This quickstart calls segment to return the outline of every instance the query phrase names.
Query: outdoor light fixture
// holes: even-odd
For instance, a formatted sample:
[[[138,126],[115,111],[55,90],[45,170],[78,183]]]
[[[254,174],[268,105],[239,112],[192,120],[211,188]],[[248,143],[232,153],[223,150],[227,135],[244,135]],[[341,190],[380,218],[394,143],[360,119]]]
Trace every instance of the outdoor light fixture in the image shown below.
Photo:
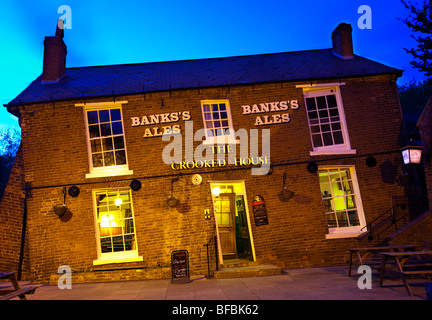
[[[121,197],[120,199],[120,194],[118,194],[116,199],[115,200],[116,207],[117,205],[118,207],[123,203]]]
[[[219,187],[216,187],[212,188],[212,194],[216,197],[218,197],[220,195],[221,191]]]
[[[412,139],[411,138],[409,144],[401,149],[402,156],[403,158],[404,164],[408,165],[409,164],[420,164],[421,160],[422,153],[423,147],[418,145],[412,141]]]

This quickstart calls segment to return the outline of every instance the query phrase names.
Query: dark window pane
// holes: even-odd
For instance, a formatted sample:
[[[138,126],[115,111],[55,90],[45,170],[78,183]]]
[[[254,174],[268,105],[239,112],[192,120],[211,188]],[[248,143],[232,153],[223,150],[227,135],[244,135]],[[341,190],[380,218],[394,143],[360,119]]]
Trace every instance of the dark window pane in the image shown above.
[[[306,99],[307,109],[309,111],[316,110],[316,107],[315,98],[308,98]]]
[[[337,131],[333,132],[334,139],[334,143],[337,144],[342,144],[344,143],[343,138],[342,132],[340,131]]]
[[[206,104],[202,106],[204,107],[203,108],[204,112],[209,112],[210,110],[210,106]]]
[[[221,103],[219,106],[219,109],[222,111],[226,110],[226,107],[225,103]]]
[[[331,145],[333,145],[332,134],[330,133],[324,133],[323,136],[324,145],[326,146]]]
[[[102,154],[100,153],[95,153],[97,154],[92,154],[93,167],[99,167],[103,166]]]
[[[112,109],[110,110],[111,116],[111,121],[117,121],[121,120],[121,116],[120,109]]]
[[[114,137],[114,148],[116,149],[120,149],[124,148],[124,141],[123,137]]]
[[[114,158],[114,152],[105,152],[104,154],[104,158],[105,166],[113,166],[115,165]]]
[[[330,116],[337,116],[339,115],[338,110],[337,108],[332,108],[334,109],[329,109]]]
[[[311,133],[319,133],[320,131],[320,127],[318,126],[312,126],[310,127],[311,129]]]
[[[212,107],[212,111],[218,111],[218,104],[213,104],[211,105]]]
[[[212,122],[208,121],[210,122],[206,122],[206,128],[209,129],[213,128],[213,126]]]
[[[325,96],[321,96],[316,98],[317,100],[317,105],[318,109],[323,109],[327,108],[327,106]]]
[[[330,130],[330,125],[328,124],[324,125],[321,126],[321,131],[324,132],[329,132]]]
[[[100,125],[101,129],[101,136],[110,136],[111,134],[111,127],[109,123],[105,123],[107,124],[102,124]]]
[[[113,142],[111,136],[110,138],[106,138],[102,139],[102,146],[104,151],[112,150],[113,148]]]
[[[211,120],[211,113],[204,113],[204,116],[205,120]]]
[[[89,126],[89,134],[90,138],[92,138],[99,137],[100,135],[99,129],[99,125],[97,124],[95,125],[93,125]]]
[[[216,119],[220,119],[219,113],[217,112],[213,112],[212,116],[213,114],[213,119],[216,120]]]
[[[314,119],[318,118],[318,113],[316,112],[310,112],[308,113],[309,115],[309,119]]]
[[[332,126],[332,130],[341,130],[341,126],[340,123],[334,123],[330,126]]]
[[[220,128],[221,126],[221,122],[219,121],[215,121],[214,124],[215,129],[216,128]]]
[[[228,127],[228,121],[222,121],[222,126],[224,127]]]
[[[126,164],[126,155],[124,150],[120,150],[115,152],[116,160],[116,165],[122,165]]]
[[[101,139],[94,139],[96,140],[92,140],[90,141],[91,147],[91,152],[93,153],[97,152],[101,152],[102,150],[101,143]]]
[[[123,134],[122,122],[120,121],[118,122],[113,122],[112,125],[112,134],[115,135]]]
[[[220,117],[221,115],[221,119],[227,119],[228,117],[227,112],[221,112],[221,113]]]
[[[322,146],[322,144],[321,135],[319,134],[315,134],[317,135],[312,135],[313,145],[314,147],[318,147]]]
[[[326,110],[323,110],[319,111],[319,116],[320,118],[324,118],[328,117],[328,111]]]
[[[108,122],[110,121],[109,114],[109,110],[101,110],[99,111],[100,123],[104,122]]]
[[[328,97],[327,95],[327,100],[328,108],[333,108],[337,107],[337,104],[335,95],[329,95]]]
[[[88,124],[93,124],[98,123],[98,118],[97,111],[89,111],[87,112]]]

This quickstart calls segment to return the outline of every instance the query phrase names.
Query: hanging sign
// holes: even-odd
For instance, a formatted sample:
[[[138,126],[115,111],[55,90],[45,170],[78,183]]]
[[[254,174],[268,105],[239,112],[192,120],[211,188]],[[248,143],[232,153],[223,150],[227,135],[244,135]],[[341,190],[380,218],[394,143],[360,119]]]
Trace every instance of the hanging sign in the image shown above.
[[[171,255],[172,277],[172,282],[175,283],[186,283],[190,282],[189,268],[189,264],[188,251],[186,250],[180,250],[176,251],[173,251]]]
[[[266,225],[268,224],[268,220],[266,207],[265,202],[263,197],[259,195],[255,195],[253,198],[252,205],[255,222],[256,226]]]

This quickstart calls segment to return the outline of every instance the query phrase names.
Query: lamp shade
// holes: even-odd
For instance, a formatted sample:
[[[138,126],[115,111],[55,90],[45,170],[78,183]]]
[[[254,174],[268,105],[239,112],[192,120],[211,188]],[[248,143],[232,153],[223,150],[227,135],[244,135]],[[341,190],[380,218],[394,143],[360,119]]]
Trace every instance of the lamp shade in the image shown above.
[[[421,159],[423,147],[418,145],[411,140],[409,144],[403,148],[401,150],[404,163],[405,164],[419,164],[421,161]]]

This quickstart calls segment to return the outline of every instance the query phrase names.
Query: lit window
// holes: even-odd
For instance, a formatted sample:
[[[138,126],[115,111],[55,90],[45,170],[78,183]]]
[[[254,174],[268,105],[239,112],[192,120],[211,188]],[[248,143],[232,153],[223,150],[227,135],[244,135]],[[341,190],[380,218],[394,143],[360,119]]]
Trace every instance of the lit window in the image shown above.
[[[342,167],[340,168],[321,168],[318,170],[320,187],[323,205],[327,223],[330,233],[352,230],[357,231],[364,226],[364,219],[360,197],[357,182],[355,175],[354,167]]]
[[[338,87],[323,89],[305,90],[304,94],[307,114],[313,150],[310,155],[325,153],[332,154],[347,153],[352,153],[356,150],[351,150],[344,113],[342,105],[342,101]]]
[[[128,174],[133,174],[128,168],[126,147],[121,109],[119,106],[100,108],[97,109],[89,107],[85,108],[85,115],[87,127],[87,135],[89,154],[90,173],[85,177],[92,178],[90,177],[112,176]]]
[[[219,140],[215,140],[222,138],[222,141],[231,141],[231,142],[235,140],[235,135],[232,123],[230,107],[228,100],[205,100],[201,101],[204,126],[205,131],[206,141],[214,143]]]
[[[94,196],[97,227],[98,233],[99,259],[103,261],[105,259],[117,259],[138,257],[138,253],[137,249],[134,218],[131,200],[130,190],[116,190],[108,190],[94,191]]]

